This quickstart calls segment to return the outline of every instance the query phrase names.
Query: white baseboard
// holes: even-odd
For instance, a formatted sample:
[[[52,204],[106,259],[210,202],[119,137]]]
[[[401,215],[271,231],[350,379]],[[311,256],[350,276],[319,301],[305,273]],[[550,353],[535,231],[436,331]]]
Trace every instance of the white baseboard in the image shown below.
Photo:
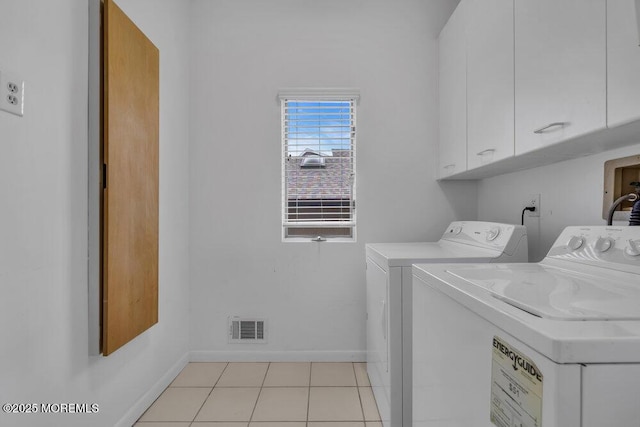
[[[190,351],[189,361],[193,362],[366,362],[366,351],[254,351],[209,351],[201,350],[199,351]]]
[[[115,427],[132,427],[139,418],[151,405],[169,385],[188,363],[189,361],[189,353],[186,353],[149,389],[138,401],[134,403],[121,419],[116,423]]]

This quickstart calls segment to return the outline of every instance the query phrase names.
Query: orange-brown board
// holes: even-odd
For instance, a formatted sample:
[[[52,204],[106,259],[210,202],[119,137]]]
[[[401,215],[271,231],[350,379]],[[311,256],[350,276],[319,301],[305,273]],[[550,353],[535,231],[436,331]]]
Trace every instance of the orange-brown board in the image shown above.
[[[103,157],[106,168],[106,187],[103,191],[102,258],[102,352],[105,356],[115,351],[158,322],[158,236],[159,150],[159,51],[112,0],[104,0],[103,12]]]

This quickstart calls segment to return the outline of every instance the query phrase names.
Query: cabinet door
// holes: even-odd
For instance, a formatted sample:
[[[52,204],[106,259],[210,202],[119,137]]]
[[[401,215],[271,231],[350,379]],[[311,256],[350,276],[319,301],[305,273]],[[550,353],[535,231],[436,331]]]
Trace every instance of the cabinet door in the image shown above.
[[[466,170],[466,74],[466,46],[464,9],[467,0],[462,0],[439,35],[439,137],[440,161],[438,177],[443,178]]]
[[[515,0],[515,92],[516,154],[528,152],[549,145],[606,128],[606,0]]]
[[[607,5],[607,92],[608,126],[612,127],[640,119],[640,40],[636,9],[636,5],[640,8],[640,1],[634,0],[608,0]]]
[[[468,170],[514,155],[514,31],[513,0],[468,0],[467,11],[467,80]]]
[[[106,167],[106,179],[103,197],[103,271],[102,352],[107,356],[158,322],[158,260],[159,128],[159,51],[112,0],[105,0],[104,5],[103,41],[104,79],[103,113],[104,117],[103,156]]]

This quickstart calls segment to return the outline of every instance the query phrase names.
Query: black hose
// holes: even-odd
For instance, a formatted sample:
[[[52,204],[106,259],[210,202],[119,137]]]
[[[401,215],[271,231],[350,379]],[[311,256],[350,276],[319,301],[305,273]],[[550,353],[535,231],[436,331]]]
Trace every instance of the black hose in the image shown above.
[[[522,210],[521,221],[521,225],[524,225],[524,215],[526,211],[528,211],[535,212],[536,208],[534,207],[526,207]]]

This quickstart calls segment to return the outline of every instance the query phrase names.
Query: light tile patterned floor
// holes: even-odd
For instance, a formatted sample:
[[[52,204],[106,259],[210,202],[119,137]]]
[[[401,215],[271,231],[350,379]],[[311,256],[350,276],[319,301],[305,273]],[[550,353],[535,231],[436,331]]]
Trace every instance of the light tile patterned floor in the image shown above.
[[[134,427],[382,427],[375,399],[367,376],[365,363],[315,363],[189,363],[172,383],[140,418]]]

